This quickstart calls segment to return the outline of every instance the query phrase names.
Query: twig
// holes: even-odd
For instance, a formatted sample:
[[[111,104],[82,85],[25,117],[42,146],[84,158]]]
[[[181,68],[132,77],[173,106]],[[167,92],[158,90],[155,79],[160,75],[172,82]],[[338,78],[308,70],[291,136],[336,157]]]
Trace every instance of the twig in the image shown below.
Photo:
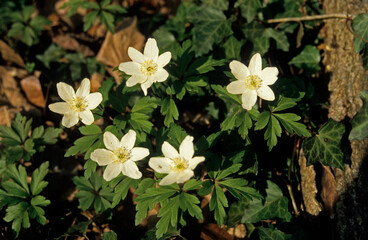
[[[315,15],[311,16],[295,17],[282,18],[272,19],[267,20],[267,23],[276,23],[293,22],[308,21],[315,20],[319,20],[335,18],[347,19],[351,19],[355,17],[354,15],[339,13],[331,13],[333,14]]]

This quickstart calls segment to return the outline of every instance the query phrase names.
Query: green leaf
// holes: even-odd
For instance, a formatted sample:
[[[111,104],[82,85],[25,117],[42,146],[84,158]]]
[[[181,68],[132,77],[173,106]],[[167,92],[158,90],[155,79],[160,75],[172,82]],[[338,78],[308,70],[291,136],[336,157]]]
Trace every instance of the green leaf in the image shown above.
[[[102,240],[117,240],[118,238],[117,239],[117,234],[112,230],[108,231],[110,232],[104,232],[103,235]]]
[[[241,49],[245,42],[245,40],[241,39],[242,40],[237,40],[234,36],[230,36],[223,45],[223,46],[225,50],[225,55],[227,59],[235,59],[239,60],[241,59],[240,55]]]
[[[279,99],[278,98],[277,106],[271,110],[274,112],[280,111],[291,108],[297,105],[297,101],[298,103],[304,95],[302,95],[298,98],[291,98],[285,97],[281,95]]]
[[[261,240],[289,240],[293,239],[291,234],[286,234],[277,229],[268,228],[262,227],[258,227],[257,230],[258,230],[259,238]]]
[[[248,23],[252,22],[258,11],[257,10],[262,6],[260,1],[258,0],[237,0],[234,5],[235,8],[240,7],[241,11],[241,15],[245,18],[246,18]]]
[[[237,95],[234,95],[228,92],[225,87],[218,85],[213,85],[215,84],[211,85],[211,88],[215,91],[219,98],[220,98],[226,102],[227,101],[229,101],[233,103],[240,104],[240,105],[242,104],[241,101]]]
[[[367,43],[361,39],[361,38],[368,40],[368,14],[364,13],[363,13],[358,15],[353,19],[352,23],[352,27],[355,33],[359,36],[362,37],[360,38],[359,38],[356,36],[354,36],[354,48],[356,53],[358,53],[363,50]]]
[[[228,6],[229,6],[228,0],[202,0],[202,2],[203,6],[208,7],[210,7],[218,9],[223,11],[228,10]]]
[[[284,32],[278,31],[272,28],[267,28],[264,33],[264,36],[270,38],[274,39],[276,42],[276,48],[286,52],[289,51],[289,42]]]
[[[225,62],[225,60],[217,60],[212,58],[212,56],[208,57],[202,57],[194,61],[189,67],[186,73],[185,74],[186,77],[195,75],[202,74],[215,70],[214,66],[215,67],[219,66],[223,66]]]
[[[180,207],[183,211],[187,211],[187,209],[189,213],[192,217],[196,217],[199,220],[203,219],[202,211],[200,207],[198,205],[200,202],[198,198],[196,196],[188,194],[189,193],[181,193],[179,199],[180,203]]]
[[[196,190],[200,188],[202,184],[202,181],[198,181],[194,179],[191,179],[185,183],[183,187],[184,192],[185,191]]]
[[[100,128],[96,125],[92,124],[93,125],[88,125],[80,127],[78,130],[84,135],[92,135],[101,134],[102,132]]]
[[[207,7],[205,8],[203,7],[193,12],[188,16],[188,20],[193,23],[194,27],[193,28],[193,48],[197,57],[207,53],[212,49],[213,45],[219,43],[227,36],[232,34],[231,26],[231,22],[227,19],[223,12],[217,9]]]
[[[326,166],[330,166],[339,168],[343,170],[345,169],[344,162],[344,155],[341,149],[341,139],[345,131],[345,127],[343,124],[330,119],[320,128],[317,135],[313,137],[304,140],[302,145],[305,156],[307,160],[307,165],[313,164],[318,161]]]
[[[49,161],[42,163],[40,167],[37,169],[33,171],[32,176],[31,184],[30,185],[31,191],[34,196],[39,194],[48,184],[48,182],[47,181],[43,181],[44,177],[48,174]]]
[[[129,123],[133,128],[134,129],[140,132],[143,131],[147,133],[150,133],[152,129],[153,125],[153,123],[149,121],[148,122],[149,117],[147,114],[143,113],[130,113],[128,121]]]
[[[353,139],[362,140],[365,138],[368,138],[368,91],[360,91],[360,96],[363,102],[363,104],[361,108],[357,113],[352,119],[351,121],[352,127],[352,129],[349,135],[349,140],[355,140]]]
[[[164,98],[161,103],[161,115],[162,113],[165,117],[164,122],[165,126],[168,126],[171,125],[169,124],[174,122],[174,120],[178,120],[179,114],[179,113],[174,100],[173,99],[165,98]]]
[[[300,117],[297,115],[292,113],[278,114],[277,115],[276,113],[272,115],[274,116],[279,120],[286,130],[287,131],[291,134],[292,134],[295,132],[298,136],[302,137],[302,136],[306,137],[310,137],[311,135],[304,124],[298,122],[296,122],[300,120]]]
[[[12,220],[12,229],[17,233],[17,237],[22,226],[24,228],[29,228],[30,226],[29,218],[27,210],[29,206],[27,202],[19,202],[18,204],[10,206],[6,209],[6,214],[4,218],[5,222],[11,222]]]
[[[156,236],[158,238],[162,237],[168,230],[170,225],[176,228],[177,223],[178,219],[179,201],[179,195],[169,199],[166,204],[161,204],[161,208],[158,213],[157,216],[161,219],[157,222],[156,227],[157,227]]]
[[[262,199],[262,197],[259,193],[258,194],[254,188],[248,187],[248,183],[249,182],[244,179],[236,178],[232,179],[230,179],[223,181],[219,182],[219,184],[229,190],[230,193],[235,197],[239,199],[243,198],[243,197],[251,199],[251,198],[255,198]]]
[[[44,206],[42,207],[49,205],[51,203],[49,199],[48,201],[45,197],[41,196],[36,196],[32,198],[31,201],[31,205],[34,206]]]
[[[117,13],[122,14],[127,13],[127,10],[121,6],[120,5],[112,4],[114,5],[109,5],[105,7],[103,7],[103,9],[113,13]]]
[[[122,181],[115,187],[114,192],[115,193],[113,197],[112,207],[114,207],[118,204],[119,204],[121,200],[124,200],[127,195],[129,188],[135,180],[128,177]]]
[[[175,61],[177,58],[177,49],[181,48],[177,40],[176,39],[174,34],[169,31],[163,26],[154,31],[152,35],[156,39],[158,47],[159,47],[160,51],[164,52],[169,51],[172,53],[172,57]]]
[[[50,69],[50,64],[51,62],[55,62],[59,60],[64,56],[66,52],[61,47],[54,44],[51,44],[46,50],[43,54],[40,54],[36,55],[36,58],[42,62],[46,68]]]
[[[261,113],[257,119],[256,123],[255,124],[255,128],[253,129],[258,130],[265,128],[269,122],[271,115],[272,114],[268,111],[265,111]]]
[[[114,20],[114,16],[110,13],[106,11],[101,11],[100,15],[100,19],[101,23],[105,24],[106,28],[112,33],[116,32],[115,31]]]
[[[256,223],[262,220],[276,219],[277,218],[287,222],[291,222],[290,221],[292,217],[288,210],[288,198],[284,197],[281,190],[277,185],[270,181],[267,181],[266,195],[264,201],[258,198],[253,198],[249,203],[244,211],[242,219],[242,223]]]
[[[319,63],[320,65],[321,58],[319,49],[315,46],[311,45],[306,45],[300,54],[296,56],[290,61],[289,60],[289,64],[292,64],[299,68],[303,69],[308,70],[313,73],[317,72],[320,68]]]
[[[150,113],[156,108],[158,104],[158,100],[156,98],[150,97],[143,97],[136,102],[131,110],[134,113],[138,112],[141,113]]]
[[[23,187],[23,188],[28,194],[30,193],[29,190],[27,182],[27,173],[25,169],[22,165],[18,165],[18,170],[14,164],[10,166],[9,165],[7,173],[10,178],[12,179],[18,184]]]
[[[96,10],[94,10],[90,12],[85,16],[84,16],[83,20],[84,24],[83,27],[83,31],[85,32],[90,28],[91,28],[94,23],[95,23],[98,13],[98,11]]]
[[[237,116],[237,114],[230,114],[230,115],[225,118],[225,119],[221,124],[221,131],[223,131],[232,130],[234,127]]]
[[[178,150],[181,143],[187,135],[187,133],[178,125],[172,124],[169,129],[167,136],[170,141],[169,141],[172,145],[173,146]]]
[[[221,188],[217,185],[216,184],[213,190],[211,199],[209,205],[211,211],[214,211],[214,216],[217,223],[221,226],[223,225],[225,220],[226,214],[224,207],[228,207],[228,202],[226,197],[224,193]]]
[[[269,148],[269,152],[277,143],[277,137],[280,137],[281,135],[281,127],[278,120],[273,116],[271,116],[271,117],[264,135],[264,139],[267,140],[267,145]]]

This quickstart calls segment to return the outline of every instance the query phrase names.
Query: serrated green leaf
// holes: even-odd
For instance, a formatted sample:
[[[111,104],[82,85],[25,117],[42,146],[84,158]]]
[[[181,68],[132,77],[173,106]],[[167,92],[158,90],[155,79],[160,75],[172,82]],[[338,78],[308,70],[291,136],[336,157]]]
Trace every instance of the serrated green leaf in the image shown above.
[[[51,62],[55,62],[61,59],[65,54],[66,53],[64,49],[61,48],[61,47],[54,44],[51,44],[46,50],[43,54],[40,54],[36,55],[36,58],[42,62],[46,68],[50,69],[50,64]]]
[[[304,140],[302,145],[304,154],[307,160],[307,165],[311,165],[318,161],[326,166],[330,166],[339,168],[343,170],[345,169],[344,163],[343,159],[344,155],[341,149],[341,139],[345,131],[345,127],[343,124],[330,119],[320,128],[317,135],[310,138]]]
[[[188,194],[189,193],[181,193],[179,199],[180,203],[180,207],[183,211],[187,211],[188,209],[189,214],[193,217],[195,217],[200,220],[203,219],[202,211],[200,207],[198,205],[200,202],[198,198],[196,196]]]
[[[88,125],[80,127],[79,128],[78,130],[84,135],[90,135],[101,134],[102,132],[102,130],[97,125],[91,124],[92,125]]]
[[[367,40],[368,38],[368,14],[364,13],[358,15],[353,19],[352,23],[352,27],[355,33],[361,38],[354,36],[354,48],[356,53],[358,53],[363,50],[367,43],[361,39],[362,38]]]
[[[240,7],[241,11],[241,15],[245,18],[246,18],[248,23],[252,22],[254,18],[257,14],[257,10],[262,6],[260,1],[258,0],[237,0],[234,5],[235,8]]]
[[[94,10],[88,13],[88,14],[84,16],[83,20],[84,24],[83,27],[83,31],[85,32],[90,28],[91,28],[94,23],[95,23],[98,13],[98,11],[96,10]]]
[[[275,117],[271,115],[271,117],[264,135],[264,139],[267,140],[267,145],[269,148],[269,152],[277,143],[277,137],[280,137],[282,132],[281,127],[279,122]]]
[[[225,61],[224,59],[218,60],[212,58],[212,56],[208,57],[202,57],[194,61],[189,67],[186,73],[185,74],[186,77],[195,75],[202,74],[215,70],[214,66],[215,67],[224,65]]]
[[[103,7],[103,9],[109,11],[113,13],[117,13],[122,14],[127,13],[127,10],[121,6],[120,5],[112,4],[113,5],[109,5],[105,7]]]
[[[259,130],[265,128],[269,122],[271,115],[271,113],[269,111],[265,111],[263,112],[259,115],[255,124],[255,126],[254,130]]]
[[[258,193],[257,193],[255,189],[247,186],[249,182],[244,179],[236,178],[232,179],[230,179],[223,181],[219,182],[219,184],[229,190],[230,193],[235,197],[239,199],[243,198],[243,197],[251,199],[251,198],[255,198],[262,199],[262,196]]]
[[[248,205],[250,200],[246,198],[242,198],[237,202],[235,202],[231,204],[228,212],[227,223],[228,227],[233,227],[241,222],[242,216],[243,218],[244,211]]]
[[[20,137],[13,129],[6,126],[0,125],[0,137],[2,137],[2,143],[6,142],[4,141],[5,139],[3,138],[8,138],[14,140],[16,144],[17,143],[21,144],[22,142],[21,138]]]
[[[156,237],[159,238],[163,236],[168,230],[170,225],[174,227],[176,227],[178,218],[179,202],[179,195],[168,200],[167,204],[161,204],[161,208],[159,211],[157,216],[161,219],[157,222],[156,226],[157,230],[156,233]]]
[[[100,19],[101,23],[105,24],[106,28],[112,33],[116,32],[115,31],[114,20],[114,16],[110,13],[106,11],[101,11],[100,14]]]
[[[135,179],[128,178],[126,178],[122,181],[115,187],[114,192],[115,193],[113,197],[112,207],[114,207],[118,204],[119,204],[121,200],[124,200],[127,195],[129,188],[134,180]]]
[[[271,110],[274,112],[280,111],[291,108],[297,105],[297,101],[298,103],[304,95],[303,93],[300,97],[296,98],[291,98],[285,97],[281,95],[279,99],[278,98],[277,106]]]
[[[254,198],[249,202],[249,204],[244,211],[244,214],[242,219],[242,223],[255,223],[264,220],[274,219],[277,218],[287,222],[291,220],[292,216],[288,210],[288,198],[284,197],[280,188],[275,184],[270,181],[267,181],[266,195],[264,201],[260,199]]]
[[[352,129],[349,135],[349,140],[355,140],[353,139],[362,140],[365,138],[368,138],[368,91],[360,91],[360,96],[363,102],[361,109],[359,109],[358,113],[353,117],[351,121]]]
[[[223,11],[228,10],[228,6],[229,6],[228,0],[202,0],[202,2],[203,6],[215,8]]]
[[[289,60],[289,64],[292,64],[299,68],[311,71],[313,73],[317,72],[320,68],[319,63],[320,65],[321,58],[319,49],[315,46],[311,45],[306,45],[300,54],[296,56],[290,61]]]
[[[82,137],[78,139],[74,142],[74,146],[70,147],[64,156],[67,157],[75,155],[79,152],[82,153],[86,152],[90,147],[92,145],[97,141],[102,139],[102,134],[99,134],[95,135],[89,135]]]
[[[179,113],[174,100],[173,99],[165,98],[161,103],[161,115],[162,113],[165,117],[164,122],[165,126],[168,126],[171,125],[169,124],[174,122],[174,120],[178,120],[179,114]]]
[[[225,118],[225,119],[221,124],[221,131],[223,131],[232,130],[234,127],[237,116],[237,114],[230,114],[230,115]]]
[[[31,191],[34,196],[39,194],[48,184],[48,182],[47,181],[43,181],[44,177],[48,174],[49,161],[42,163],[40,167],[37,169],[33,171],[32,176],[31,184],[30,185]]]
[[[132,113],[131,112],[130,117],[128,120],[129,124],[134,128],[132,129],[139,131],[139,132],[143,131],[147,133],[150,133],[153,126],[153,123],[149,121],[148,120],[149,116],[147,114],[137,112],[139,113]]]
[[[209,203],[210,210],[213,211],[214,211],[214,216],[217,223],[221,226],[223,225],[226,215],[226,213],[224,207],[228,207],[228,202],[226,197],[224,193],[220,187],[216,185],[215,186],[213,190],[211,199]]]
[[[29,194],[30,194],[27,182],[27,173],[25,169],[22,165],[18,165],[18,170],[14,164],[10,166],[9,165],[7,173],[9,177],[15,181],[18,184]]]
[[[194,34],[193,41],[193,48],[197,57],[207,53],[212,49],[213,45],[219,43],[227,36],[232,34],[231,26],[231,22],[227,19],[223,12],[217,9],[207,7],[205,8],[203,7],[193,12],[188,16],[188,20],[194,24],[193,33]]]
[[[183,187],[184,192],[185,191],[196,190],[200,188],[202,184],[202,181],[198,181],[194,179],[191,179],[185,183]]]
[[[215,84],[211,85],[211,88],[217,93],[218,97],[225,101],[228,101],[239,104],[241,105],[241,101],[237,95],[234,95],[228,92],[225,87],[218,85],[213,85]]]
[[[279,120],[286,130],[287,131],[291,134],[292,134],[295,132],[298,136],[302,137],[302,136],[306,137],[310,137],[311,135],[304,124],[298,122],[296,122],[300,120],[300,117],[297,115],[292,113],[278,114],[277,115],[276,113],[272,115],[274,116]]]

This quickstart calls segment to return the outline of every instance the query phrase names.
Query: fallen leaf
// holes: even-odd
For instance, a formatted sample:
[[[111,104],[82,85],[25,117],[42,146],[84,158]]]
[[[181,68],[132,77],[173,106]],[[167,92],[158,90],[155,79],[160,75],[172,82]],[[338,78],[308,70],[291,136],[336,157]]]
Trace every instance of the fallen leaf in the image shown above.
[[[330,167],[326,166],[325,166],[321,164],[322,168],[321,189],[321,198],[324,204],[324,208],[329,212],[331,217],[333,217],[335,213],[335,209],[336,203],[338,199],[338,194],[336,190],[336,182],[334,174],[332,172]]]
[[[11,123],[11,120],[10,115],[8,110],[8,106],[4,106],[0,107],[0,125],[4,125],[10,127]]]
[[[15,77],[21,79],[26,77],[27,75],[28,77],[28,72],[24,69],[13,67],[7,67],[9,66],[5,67],[6,71],[13,77]]]
[[[108,32],[104,41],[96,57],[97,61],[104,63],[108,72],[114,77],[117,83],[121,83],[121,79],[119,71],[113,71],[114,68],[118,66],[122,62],[132,61],[127,54],[129,46],[141,51],[143,49],[145,38],[136,28],[137,20],[136,18],[131,18],[126,20],[122,23],[125,27],[114,34]]]
[[[17,64],[19,66],[24,67],[25,65],[23,60],[20,56],[19,54],[18,54],[10,47],[4,42],[1,39],[0,42],[0,51],[3,59],[8,62]]]
[[[241,239],[245,238],[247,234],[247,230],[244,224],[238,224],[234,227],[236,228],[230,228],[226,231],[231,235],[233,235],[237,238],[241,238]]]
[[[40,82],[38,78],[34,76],[30,76],[21,80],[21,86],[28,100],[33,104],[39,107],[44,108],[46,103],[45,100]]]
[[[63,35],[58,35],[52,38],[53,42],[54,42],[62,48],[66,50],[68,50],[77,51],[82,53],[84,57],[90,56],[94,56],[94,52],[87,46],[79,43],[76,39],[70,36],[70,34],[65,34]]]
[[[16,81],[10,73],[2,66],[0,66],[0,77],[1,81],[2,91],[4,93],[8,100],[11,105],[15,107],[22,107],[26,110],[28,110],[33,107],[28,103],[26,99],[21,92]]]
[[[96,72],[97,73],[93,73],[90,80],[91,84],[91,92],[97,92],[100,87],[101,87],[103,79],[104,79],[104,75],[101,74]]]
[[[225,227],[219,227],[219,225],[214,223],[209,223],[205,225],[204,225],[203,229],[201,233],[201,239],[208,240],[222,239],[223,240],[232,240],[235,238],[227,232],[227,228]]]

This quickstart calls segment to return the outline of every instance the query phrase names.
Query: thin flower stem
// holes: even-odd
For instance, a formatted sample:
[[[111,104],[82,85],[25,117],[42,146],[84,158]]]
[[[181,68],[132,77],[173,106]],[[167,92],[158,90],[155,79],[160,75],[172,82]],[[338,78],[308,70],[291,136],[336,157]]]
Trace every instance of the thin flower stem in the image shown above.
[[[318,20],[338,18],[345,19],[352,19],[356,16],[354,15],[339,13],[331,13],[333,14],[315,15],[311,16],[295,17],[282,18],[272,19],[267,20],[267,23],[279,23],[292,22],[309,21]]]

